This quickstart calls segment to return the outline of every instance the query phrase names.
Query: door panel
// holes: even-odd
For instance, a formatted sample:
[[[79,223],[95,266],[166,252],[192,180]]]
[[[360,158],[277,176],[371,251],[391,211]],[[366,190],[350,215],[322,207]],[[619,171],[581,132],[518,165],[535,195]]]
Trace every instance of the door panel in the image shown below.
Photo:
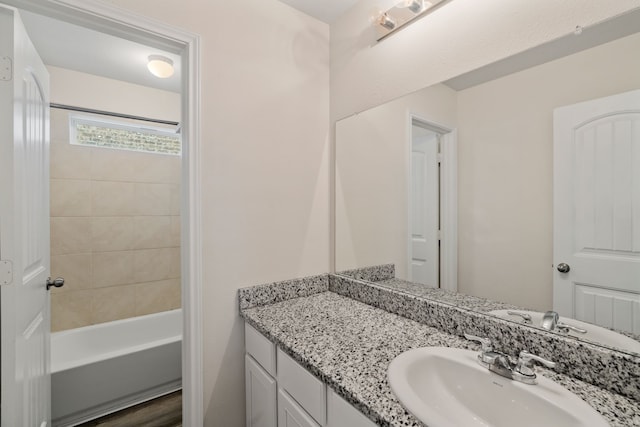
[[[568,263],[572,269],[567,273],[554,272],[554,307],[560,314],[610,327],[632,331],[640,313],[635,302],[640,294],[640,90],[556,109],[554,117],[554,263]]]
[[[438,143],[438,134],[419,128],[419,132],[428,133],[428,136],[414,136],[412,140],[411,163],[410,244],[411,251],[410,262],[411,281],[424,284],[430,287],[439,287],[439,213],[440,209],[439,196]]]
[[[11,58],[13,69],[9,78],[0,81],[0,115],[3,122],[14,126],[2,126],[0,148],[0,259],[9,261],[13,269],[9,284],[0,286],[2,380],[1,378],[2,426],[47,426],[50,422],[50,373],[49,350],[50,326],[49,295],[45,287],[50,265],[49,250],[49,101],[48,97],[49,79],[46,69],[30,41],[15,9],[0,6],[1,56]]]

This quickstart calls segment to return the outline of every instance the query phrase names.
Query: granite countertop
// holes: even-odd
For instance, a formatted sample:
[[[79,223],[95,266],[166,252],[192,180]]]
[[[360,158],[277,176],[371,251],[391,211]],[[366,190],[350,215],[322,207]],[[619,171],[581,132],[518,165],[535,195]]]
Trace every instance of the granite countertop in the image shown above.
[[[242,316],[253,326],[274,342],[283,350],[380,426],[425,426],[404,409],[391,390],[387,381],[387,369],[390,362],[400,353],[413,348],[428,346],[444,346],[479,350],[478,345],[456,336],[328,291],[312,295],[241,310]],[[552,379],[582,398],[604,416],[612,426],[640,426],[640,403],[573,378],[550,371],[541,370],[543,375]]]
[[[389,288],[396,291],[409,293],[409,294],[449,304],[478,312],[485,313],[495,310],[518,310],[522,311],[526,310],[525,308],[484,298],[452,292],[437,288],[430,288],[420,284],[396,278],[392,278],[373,282],[377,285]]]

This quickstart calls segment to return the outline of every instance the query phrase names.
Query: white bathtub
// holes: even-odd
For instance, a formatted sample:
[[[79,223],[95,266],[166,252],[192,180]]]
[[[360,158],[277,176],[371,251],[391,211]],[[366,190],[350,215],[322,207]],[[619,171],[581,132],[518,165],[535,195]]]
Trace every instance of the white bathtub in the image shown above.
[[[54,427],[72,426],[119,410],[177,390],[181,388],[181,366],[182,310],[173,310],[166,312],[132,318],[53,333],[51,339],[52,397],[52,419]]]

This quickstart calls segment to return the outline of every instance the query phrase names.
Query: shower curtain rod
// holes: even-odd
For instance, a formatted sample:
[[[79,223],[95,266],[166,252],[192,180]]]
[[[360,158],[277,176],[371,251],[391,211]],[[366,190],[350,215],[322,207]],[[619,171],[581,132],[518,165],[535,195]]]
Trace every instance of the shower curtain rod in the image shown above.
[[[93,114],[103,115],[121,118],[137,120],[168,125],[178,126],[179,122],[156,119],[139,116],[125,114],[87,108],[54,103],[50,103],[50,108],[62,109],[66,110],[90,113]]]

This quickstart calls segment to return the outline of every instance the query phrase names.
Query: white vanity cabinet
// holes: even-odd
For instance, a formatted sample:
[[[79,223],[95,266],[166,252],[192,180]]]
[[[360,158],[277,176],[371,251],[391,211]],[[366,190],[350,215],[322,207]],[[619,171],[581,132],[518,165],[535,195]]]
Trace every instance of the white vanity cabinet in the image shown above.
[[[245,323],[245,346],[246,418],[248,427],[376,427],[372,422],[299,364],[270,341],[247,323]]]
[[[316,423],[314,419],[284,390],[280,389],[278,393],[278,427],[320,427],[320,424]]]
[[[247,427],[276,427],[277,416],[276,409],[277,389],[276,380],[267,373],[248,353],[245,357],[245,373],[246,395],[246,411]]]

